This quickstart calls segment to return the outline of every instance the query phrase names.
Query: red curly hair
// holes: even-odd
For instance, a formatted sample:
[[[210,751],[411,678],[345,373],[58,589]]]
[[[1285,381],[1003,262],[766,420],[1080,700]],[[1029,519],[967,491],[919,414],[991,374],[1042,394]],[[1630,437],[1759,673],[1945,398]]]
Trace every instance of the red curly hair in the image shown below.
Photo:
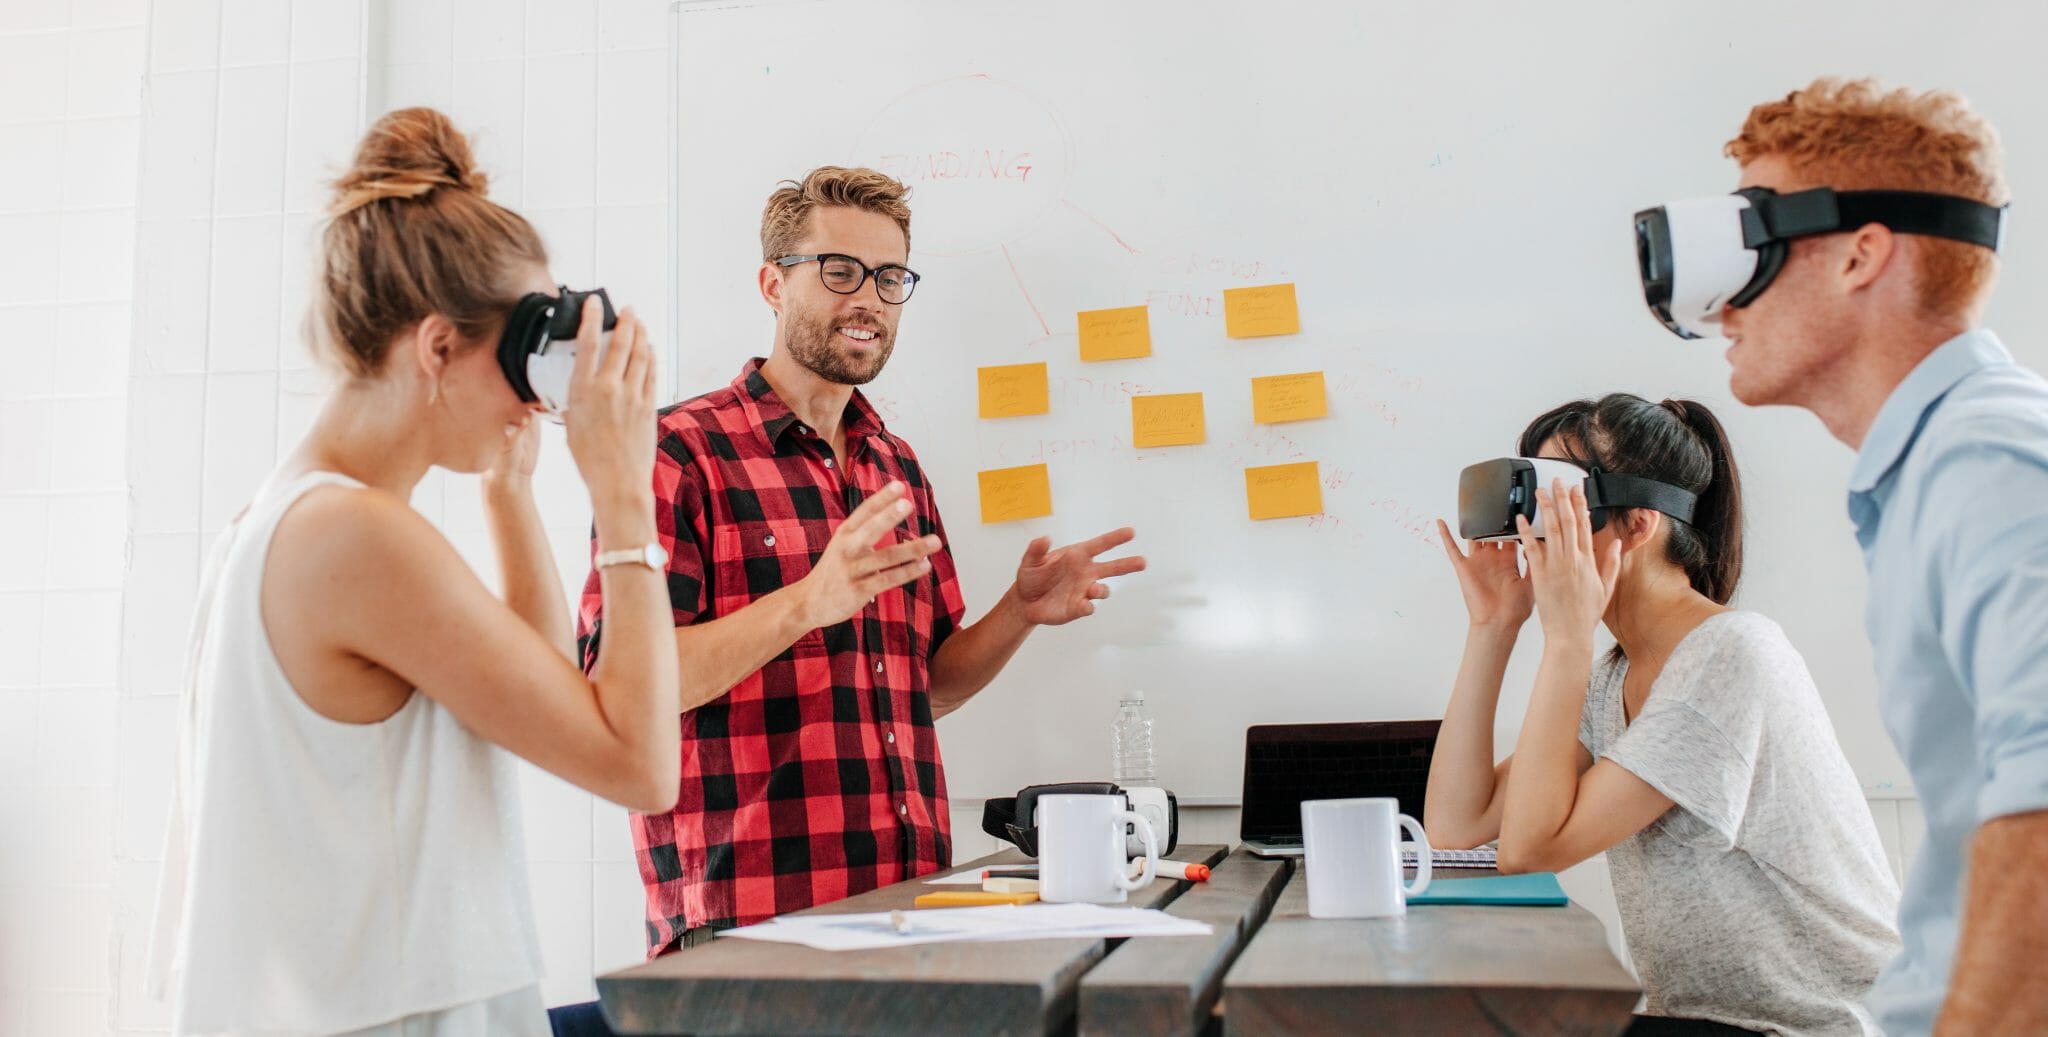
[[[1782,157],[1794,175],[1812,185],[1846,190],[1891,189],[1954,194],[2001,207],[2010,200],[2002,169],[2002,150],[1996,130],[1956,92],[1940,90],[1921,93],[1888,87],[1873,78],[1822,77],[1809,86],[1751,109],[1739,135],[1725,144],[1724,153],[1744,165],[1768,155]],[[1950,317],[1973,306],[1990,288],[1998,268],[1995,254],[1978,246],[1932,238],[1921,241],[1914,270],[1920,311],[1932,317]]]

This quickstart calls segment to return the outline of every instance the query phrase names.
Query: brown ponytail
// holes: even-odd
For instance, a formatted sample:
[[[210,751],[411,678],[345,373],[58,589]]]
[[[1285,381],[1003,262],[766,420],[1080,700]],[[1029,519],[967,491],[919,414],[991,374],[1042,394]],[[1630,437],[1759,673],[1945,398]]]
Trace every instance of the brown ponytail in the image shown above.
[[[1683,565],[1697,591],[1720,604],[1729,604],[1739,581],[1744,557],[1741,488],[1726,432],[1716,417],[1704,404],[1688,400],[1667,400],[1663,405],[1674,412],[1707,451],[1714,470],[1705,486],[1695,489],[1698,500],[1691,523],[1674,523],[1670,554],[1673,562]]]
[[[467,140],[440,111],[411,107],[386,114],[371,127],[358,147],[352,168],[334,183],[336,193],[322,240],[322,264],[308,320],[315,349],[355,376],[372,376],[381,366],[392,339],[433,312],[446,316],[466,338],[481,340],[494,333],[518,296],[514,288],[521,265],[547,263],[546,251],[537,233],[524,218],[486,198],[487,177],[476,168]]]

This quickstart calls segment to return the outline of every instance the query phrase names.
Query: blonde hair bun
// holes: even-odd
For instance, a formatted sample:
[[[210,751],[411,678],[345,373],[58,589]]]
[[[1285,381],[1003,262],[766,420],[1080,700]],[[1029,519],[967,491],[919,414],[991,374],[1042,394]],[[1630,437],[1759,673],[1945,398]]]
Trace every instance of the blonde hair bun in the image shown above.
[[[487,195],[488,177],[476,167],[469,142],[444,114],[431,108],[417,107],[393,111],[380,118],[368,131],[358,147],[352,167],[334,183],[336,194],[328,212],[337,218],[373,202],[390,198],[418,198],[440,187],[459,189],[481,196]]]

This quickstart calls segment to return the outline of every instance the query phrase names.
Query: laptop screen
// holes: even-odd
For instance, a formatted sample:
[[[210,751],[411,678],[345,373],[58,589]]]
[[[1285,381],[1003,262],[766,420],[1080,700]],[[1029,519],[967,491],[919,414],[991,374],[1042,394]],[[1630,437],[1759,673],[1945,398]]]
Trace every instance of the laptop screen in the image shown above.
[[[1401,811],[1419,820],[1423,817],[1424,795],[1433,750],[1441,720],[1285,725],[1261,725],[1248,727],[1241,812],[1241,838],[1248,840],[1298,840],[1301,835],[1300,803],[1307,800],[1389,796],[1398,799]]]

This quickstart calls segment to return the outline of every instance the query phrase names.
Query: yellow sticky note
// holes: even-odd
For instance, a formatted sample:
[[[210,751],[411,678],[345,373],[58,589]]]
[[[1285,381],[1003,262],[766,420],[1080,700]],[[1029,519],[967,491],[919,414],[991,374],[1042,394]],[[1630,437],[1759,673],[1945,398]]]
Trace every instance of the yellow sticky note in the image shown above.
[[[1206,439],[1202,393],[1132,396],[1133,438],[1134,447],[1143,448],[1200,444]]]
[[[979,397],[979,417],[986,419],[1046,414],[1049,410],[1049,384],[1047,363],[1039,363],[983,367],[978,369]]]
[[[1039,892],[1005,893],[977,890],[950,890],[918,894],[913,902],[915,908],[946,908],[980,906],[1029,904],[1039,901]]]
[[[1294,283],[1279,284],[1224,290],[1227,336],[1237,338],[1293,334],[1299,332],[1299,320]]]
[[[1077,316],[1078,323],[1080,358],[1084,361],[1103,361],[1146,357],[1151,355],[1148,307],[1142,305],[1128,307],[1080,312]]]
[[[1277,423],[1322,418],[1328,414],[1324,373],[1319,371],[1296,374],[1252,378],[1253,410],[1255,423]]]
[[[1323,512],[1318,461],[1245,468],[1245,477],[1250,519],[1257,520],[1313,515]]]
[[[1040,464],[982,471],[978,473],[983,524],[996,523],[1047,516],[1053,513],[1047,464]]]

